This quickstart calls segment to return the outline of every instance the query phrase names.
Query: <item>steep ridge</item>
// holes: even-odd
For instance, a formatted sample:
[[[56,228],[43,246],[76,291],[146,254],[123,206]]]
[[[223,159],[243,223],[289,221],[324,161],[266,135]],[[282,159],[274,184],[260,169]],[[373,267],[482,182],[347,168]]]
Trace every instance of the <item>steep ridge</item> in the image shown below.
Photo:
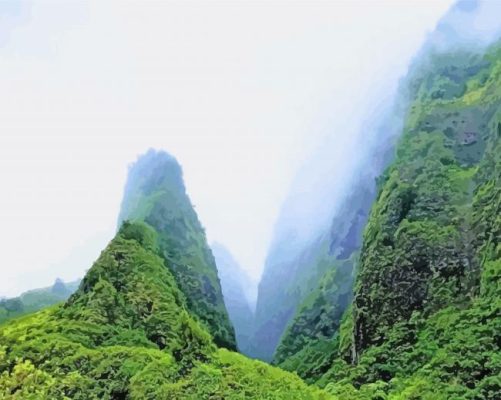
[[[85,276],[79,288],[64,305],[58,305],[0,325],[0,398],[13,399],[188,399],[214,398],[237,399],[243,398],[268,399],[329,399],[333,397],[316,388],[307,387],[298,377],[262,363],[216,347],[206,325],[188,309],[187,300],[163,254],[170,249],[162,248],[162,237],[147,223],[124,221],[116,235]]]
[[[221,244],[217,243],[212,243],[211,248],[215,258],[219,276],[221,283],[224,300],[230,319],[235,329],[237,343],[239,352],[247,355],[254,317],[252,307],[252,284],[250,279],[240,267],[229,251]]]
[[[411,398],[434,399],[466,398],[497,399],[501,389],[499,353],[501,325],[500,281],[501,275],[501,103],[501,42],[484,53],[478,51],[432,52],[413,72],[410,85],[414,95],[394,161],[382,177],[377,198],[364,233],[352,308],[345,316],[336,341],[337,354],[318,383],[341,398],[373,398],[404,399]]]
[[[159,248],[161,253],[176,279],[181,291],[185,293],[188,309],[206,324],[217,345],[231,349],[236,349],[235,335],[226,310],[214,258],[206,241],[205,233],[186,193],[181,168],[175,159],[164,152],[151,150],[142,156],[130,167],[119,217],[119,224],[126,220],[147,222],[159,234]]]

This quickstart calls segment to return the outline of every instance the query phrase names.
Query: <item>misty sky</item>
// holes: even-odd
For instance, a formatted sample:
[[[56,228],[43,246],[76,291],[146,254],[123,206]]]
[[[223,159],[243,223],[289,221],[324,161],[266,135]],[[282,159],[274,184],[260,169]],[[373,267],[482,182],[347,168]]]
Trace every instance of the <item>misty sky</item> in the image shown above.
[[[188,192],[210,239],[222,242],[253,277],[259,277],[280,207],[300,166],[313,155],[326,138],[341,149],[345,140],[343,126],[357,127],[364,110],[391,92],[425,37],[453,1],[393,0],[389,1],[261,2],[59,1],[0,1],[0,223],[1,263],[0,295],[14,295],[26,289],[48,285],[58,276],[66,280],[81,277],[114,234],[128,164],[151,146],[169,151],[182,165]],[[352,152],[337,151],[335,163],[357,156]]]

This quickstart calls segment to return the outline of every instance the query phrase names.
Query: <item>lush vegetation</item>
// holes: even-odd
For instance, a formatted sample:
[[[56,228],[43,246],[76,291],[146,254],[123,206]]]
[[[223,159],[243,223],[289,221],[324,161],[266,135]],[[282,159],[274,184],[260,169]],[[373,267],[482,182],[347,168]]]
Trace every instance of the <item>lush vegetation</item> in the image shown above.
[[[125,222],[117,235],[88,272],[76,293],[63,305],[55,306],[31,315],[10,321],[0,327],[0,398],[19,399],[226,399],[328,399],[332,397],[319,389],[308,387],[298,377],[257,361],[251,361],[238,354],[216,348],[210,334],[197,318],[189,314],[185,297],[159,252],[159,238],[153,229],[145,224]]]
[[[236,349],[235,335],[224,304],[222,292],[213,255],[206,241],[205,233],[186,193],[181,168],[175,159],[166,153],[151,150],[138,159],[130,169],[118,223],[127,220],[144,221],[153,227],[158,235],[160,252],[174,276],[181,291],[185,294],[188,309],[202,320],[218,345],[231,349]]]
[[[501,246],[499,242],[501,232],[501,48],[495,45],[484,55],[461,53],[450,55],[432,54],[417,67],[409,80],[409,91],[413,98],[395,160],[379,181],[379,192],[365,230],[356,280],[354,301],[333,340],[325,344],[330,355],[322,358],[322,343],[316,346],[318,357],[310,351],[303,360],[310,365],[308,377],[333,394],[345,399],[496,399],[501,391],[501,360],[499,356],[501,339]]]
[[[354,259],[333,262],[334,267],[325,274],[317,290],[313,291],[303,304],[286,330],[275,353],[273,361],[285,370],[295,371],[306,380],[312,382],[329,369],[333,357],[337,354],[338,334],[344,313],[352,300],[352,279]]]
[[[293,255],[284,254],[280,242],[272,251],[260,286],[255,329],[250,333],[252,314],[234,275],[236,265],[223,265],[223,256],[218,257],[229,314],[238,326],[239,340],[248,354],[274,362],[280,369],[227,350],[235,348],[235,337],[223,300],[218,273],[203,230],[187,196],[178,163],[166,154],[151,151],[131,167],[121,212],[119,232],[86,275],[76,292],[64,303],[0,324],[0,399],[270,399],[397,400],[498,399],[501,386],[501,47],[500,43],[483,52],[423,53],[403,84],[401,99],[408,98],[409,105],[393,161],[375,183],[370,173],[362,177],[328,229]],[[48,305],[67,293],[59,282],[49,291],[43,290],[0,302],[0,321],[29,311],[29,304]]]
[[[20,296],[14,298],[0,299],[0,323],[12,318],[36,311],[49,306],[66,300],[78,287],[79,281],[65,283],[58,278],[51,287],[31,290],[21,294]]]

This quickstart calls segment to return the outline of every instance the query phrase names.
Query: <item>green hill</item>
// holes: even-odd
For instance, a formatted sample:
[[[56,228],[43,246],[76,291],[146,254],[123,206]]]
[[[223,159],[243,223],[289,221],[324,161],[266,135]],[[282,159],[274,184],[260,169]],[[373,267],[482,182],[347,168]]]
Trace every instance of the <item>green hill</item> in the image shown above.
[[[19,296],[14,298],[9,298],[0,300],[0,323],[19,316],[36,311],[49,306],[66,300],[78,287],[80,280],[66,283],[59,279],[58,278],[51,287],[31,290],[23,293]]]

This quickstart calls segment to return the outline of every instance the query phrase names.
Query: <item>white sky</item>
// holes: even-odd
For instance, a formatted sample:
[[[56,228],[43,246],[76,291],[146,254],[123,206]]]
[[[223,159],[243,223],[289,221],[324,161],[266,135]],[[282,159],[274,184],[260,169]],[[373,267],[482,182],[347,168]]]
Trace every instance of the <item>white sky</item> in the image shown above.
[[[128,164],[150,147],[166,149],[183,165],[188,192],[210,239],[222,242],[255,279],[260,274],[277,215],[296,171],[326,136],[342,141],[342,131],[331,127],[342,126],[344,118],[353,119],[371,100],[384,93],[386,81],[396,82],[424,38],[451,4],[451,0],[379,1],[271,2],[67,1],[0,2],[0,276],[0,295],[13,295],[30,288],[51,284],[57,276],[67,280],[81,276],[113,235]]]

